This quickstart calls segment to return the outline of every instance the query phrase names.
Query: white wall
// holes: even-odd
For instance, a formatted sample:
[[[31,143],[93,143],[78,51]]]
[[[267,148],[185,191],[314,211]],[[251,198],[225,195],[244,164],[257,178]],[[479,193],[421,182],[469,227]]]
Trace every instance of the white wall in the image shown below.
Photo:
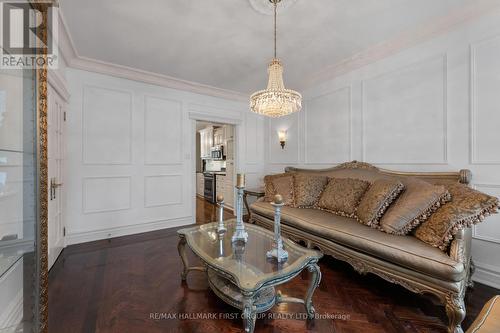
[[[194,152],[195,138],[194,119],[228,121],[237,124],[237,171],[246,172],[249,186],[259,184],[263,170],[263,128],[264,120],[248,111],[248,104],[186,92],[69,68],[66,74],[69,86],[70,98],[67,126],[66,184],[67,202],[65,218],[68,244],[195,223],[195,173]]]
[[[497,11],[440,36],[394,55],[318,85],[304,92],[305,101],[304,112],[267,122],[267,173],[280,172],[287,165],[301,165],[309,167],[324,167],[353,159],[370,162],[386,168],[398,170],[435,171],[472,169],[474,188],[500,197],[500,15]],[[494,215],[474,229],[473,254],[477,269],[474,279],[500,288],[500,215]],[[285,150],[280,149],[276,132],[281,129],[288,129],[288,139]]]

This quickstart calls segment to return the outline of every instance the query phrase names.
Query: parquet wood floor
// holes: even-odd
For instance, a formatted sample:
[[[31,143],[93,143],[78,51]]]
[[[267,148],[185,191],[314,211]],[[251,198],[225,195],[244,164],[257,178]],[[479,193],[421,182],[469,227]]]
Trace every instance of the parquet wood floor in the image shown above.
[[[49,274],[49,333],[129,333],[201,332],[205,333],[242,332],[242,324],[238,311],[218,299],[209,288],[204,273],[191,272],[186,283],[180,280],[181,263],[176,250],[177,241],[176,228],[70,246],[64,250]],[[326,256],[320,262],[323,278],[313,298],[317,314],[330,317],[307,321],[300,317],[304,315],[303,307],[297,304],[278,306],[257,321],[256,332],[414,332],[446,332],[446,315],[443,307],[372,275],[360,276],[347,264]],[[475,287],[467,293],[467,316],[462,327],[467,328],[487,300],[500,291],[477,283]],[[303,274],[280,288],[285,295],[302,296],[308,287],[308,272]],[[197,224],[214,220],[215,208],[200,198],[197,202]],[[211,316],[218,319],[204,319]]]

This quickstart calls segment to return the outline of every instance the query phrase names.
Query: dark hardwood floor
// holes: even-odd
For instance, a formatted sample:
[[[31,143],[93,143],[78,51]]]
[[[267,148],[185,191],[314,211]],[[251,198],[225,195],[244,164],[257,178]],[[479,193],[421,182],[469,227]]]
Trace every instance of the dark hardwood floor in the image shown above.
[[[49,273],[49,333],[98,333],[215,332],[242,332],[242,323],[238,311],[220,300],[209,289],[205,275],[199,272],[191,272],[186,283],[180,280],[181,262],[177,253],[177,241],[176,228],[70,246],[64,250]],[[302,306],[283,304],[274,308],[256,323],[256,332],[446,332],[446,315],[443,307],[372,275],[360,276],[347,264],[325,256],[320,263],[323,276],[321,283],[314,296],[314,302],[317,314],[331,317],[309,321],[303,320],[304,311]],[[462,327],[467,328],[487,300],[500,291],[477,283],[467,294],[467,316]],[[307,290],[309,273],[305,273],[280,288],[285,295],[301,296]],[[197,223],[215,220],[215,207],[200,199],[197,202]]]
[[[217,215],[216,205],[212,204],[204,199],[197,196],[196,199],[196,223],[199,224],[204,224],[204,223],[216,221]],[[225,209],[224,212],[224,219],[228,219],[234,217],[232,213]]]

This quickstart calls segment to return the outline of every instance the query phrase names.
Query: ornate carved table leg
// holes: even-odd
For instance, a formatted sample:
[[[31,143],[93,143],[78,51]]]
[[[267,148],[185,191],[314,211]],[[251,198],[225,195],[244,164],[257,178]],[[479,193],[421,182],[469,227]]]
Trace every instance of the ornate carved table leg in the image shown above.
[[[180,234],[179,235],[178,250],[180,258],[181,258],[183,266],[183,269],[181,273],[181,278],[184,282],[186,280],[188,272],[193,270],[197,271],[206,272],[207,270],[206,266],[201,266],[189,267],[186,251],[185,252],[186,244],[186,239],[184,235]]]
[[[461,326],[461,324],[466,314],[464,302],[463,298],[458,294],[450,294],[446,296],[446,312],[449,320],[448,333],[463,333]]]
[[[315,263],[316,264],[311,264],[307,266],[308,271],[312,273],[312,278],[310,283],[305,301],[305,306],[308,316],[309,319],[313,319],[315,314],[315,310],[313,304],[312,305],[312,300],[315,289],[319,286],[321,279],[321,272],[319,266]]]
[[[243,310],[243,314],[244,328],[246,333],[253,333],[255,328],[256,316],[256,308],[253,304],[254,302],[253,297],[253,293],[243,293],[243,303],[244,305]]]
[[[177,245],[179,255],[182,261],[183,267],[181,274],[181,278],[184,282],[185,281],[187,276],[188,270],[188,263],[187,256],[185,251],[186,241],[185,237],[183,235],[179,235],[179,239],[178,246]]]

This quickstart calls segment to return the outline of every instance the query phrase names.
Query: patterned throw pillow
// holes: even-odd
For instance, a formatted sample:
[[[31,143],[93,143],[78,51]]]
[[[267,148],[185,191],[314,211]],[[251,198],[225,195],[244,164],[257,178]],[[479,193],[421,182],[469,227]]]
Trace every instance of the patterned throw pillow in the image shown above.
[[[397,200],[391,205],[380,220],[380,228],[387,233],[399,235],[406,235],[413,229],[430,217],[432,213],[438,209],[443,204],[451,200],[450,194],[443,185],[434,185],[424,181],[414,178],[406,178],[401,180],[405,187],[405,191],[401,193]]]
[[[328,182],[328,177],[308,174],[302,174],[298,173],[295,175],[294,186],[294,194],[295,198],[294,202],[294,206],[300,208],[307,208],[314,207],[317,203],[319,199],[321,194]]]
[[[480,192],[458,183],[446,186],[452,197],[452,201],[444,205],[431,215],[431,217],[417,228],[414,233],[416,237],[426,243],[445,251],[454,235],[461,229],[469,227],[482,221],[484,217],[497,212],[499,205],[499,199]]]
[[[358,220],[365,225],[373,227],[378,227],[379,221],[392,202],[397,199],[397,198],[404,189],[404,185],[399,180],[383,179],[377,179],[369,188],[362,198],[356,213]]]
[[[268,175],[264,177],[265,189],[265,193],[264,200],[268,202],[272,202],[276,194],[282,195],[283,199],[283,203],[286,205],[293,205],[294,199],[294,173],[283,173],[282,174]]]
[[[330,178],[330,179],[319,200],[317,207],[320,209],[325,210],[338,215],[349,217],[355,217],[356,209],[363,195],[369,187],[370,183],[362,180],[350,178]]]

